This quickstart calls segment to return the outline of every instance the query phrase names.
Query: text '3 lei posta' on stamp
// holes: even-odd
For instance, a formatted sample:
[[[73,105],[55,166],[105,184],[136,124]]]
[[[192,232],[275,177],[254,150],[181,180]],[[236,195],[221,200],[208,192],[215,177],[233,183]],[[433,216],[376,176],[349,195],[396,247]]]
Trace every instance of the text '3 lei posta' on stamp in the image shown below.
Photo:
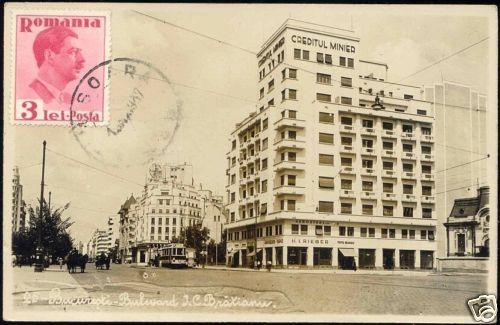
[[[12,19],[12,57],[14,61],[12,68],[13,80],[11,117],[14,124],[38,125],[74,125],[85,124],[95,126],[106,125],[109,119],[108,106],[108,77],[104,69],[99,69],[110,57],[110,14],[105,11],[54,11],[33,10],[14,12]]]

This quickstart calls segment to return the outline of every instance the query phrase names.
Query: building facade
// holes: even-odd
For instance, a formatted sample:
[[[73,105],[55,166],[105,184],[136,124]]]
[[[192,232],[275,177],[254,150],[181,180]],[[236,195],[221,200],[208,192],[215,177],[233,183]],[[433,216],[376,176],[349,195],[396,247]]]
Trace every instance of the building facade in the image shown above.
[[[106,230],[102,230],[96,229],[93,233],[89,241],[87,246],[87,250],[89,258],[94,259],[100,255],[102,253],[108,254],[107,240],[108,236]]]
[[[19,169],[16,165],[13,170],[14,175],[12,181],[12,231],[16,232],[25,230],[28,226],[29,221],[27,220],[26,205],[23,199],[23,186],[21,185],[20,178]]]
[[[214,229],[213,235],[221,236],[221,232],[217,232],[218,228],[214,225],[221,225],[223,221],[221,212],[223,205],[220,196],[214,195],[212,191],[196,188],[193,175],[193,167],[187,164],[174,166],[153,164],[150,169],[143,192],[135,199],[122,207],[120,221],[120,245],[123,257],[132,263],[140,265],[145,265],[151,262],[158,254],[158,250],[168,243],[179,241],[185,227],[201,224]]]
[[[436,255],[436,227],[434,169],[434,113],[431,103],[423,99],[424,91],[418,87],[388,82],[386,78],[388,66],[382,63],[358,59],[360,40],[352,32],[288,19],[268,40],[257,55],[259,80],[258,89],[259,109],[237,124],[231,134],[227,163],[228,234],[227,261],[231,266],[251,266],[257,261],[279,267],[400,268],[434,268]]]
[[[214,240],[216,244],[222,242],[223,227],[226,222],[226,218],[224,214],[224,209],[223,196],[216,195],[210,190],[199,190],[201,201],[202,199],[202,226],[207,228],[209,231],[210,238]]]

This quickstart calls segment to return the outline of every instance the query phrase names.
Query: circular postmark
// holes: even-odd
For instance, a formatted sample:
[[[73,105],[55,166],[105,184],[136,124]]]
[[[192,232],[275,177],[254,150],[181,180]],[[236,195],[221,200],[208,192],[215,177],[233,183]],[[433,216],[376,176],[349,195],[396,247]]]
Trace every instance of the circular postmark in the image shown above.
[[[88,71],[79,81],[72,95],[70,110],[70,131],[78,143],[88,156],[105,164],[116,167],[126,167],[149,164],[164,155],[172,141],[181,124],[182,116],[182,102],[168,78],[162,71],[150,63],[138,59],[126,58],[115,58],[98,64]],[[86,107],[104,105],[103,117],[105,125],[97,123],[91,118],[82,119],[79,115]],[[109,100],[105,94],[110,93]]]

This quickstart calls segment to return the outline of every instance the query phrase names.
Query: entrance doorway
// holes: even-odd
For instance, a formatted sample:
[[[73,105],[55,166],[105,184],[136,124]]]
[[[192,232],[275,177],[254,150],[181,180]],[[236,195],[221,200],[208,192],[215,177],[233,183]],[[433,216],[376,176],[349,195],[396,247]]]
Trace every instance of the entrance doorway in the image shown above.
[[[358,252],[359,260],[359,267],[362,268],[368,268],[370,269],[375,268],[375,249],[359,249],[359,254]]]
[[[242,265],[240,266],[245,267],[247,266],[247,250],[245,249],[243,250],[240,251],[240,252],[242,255]]]
[[[140,255],[139,262],[141,263],[145,263],[146,261],[146,252],[142,250],[140,250],[139,253],[140,254],[139,257]]]
[[[383,268],[386,269],[394,269],[395,262],[394,260],[395,250],[393,249],[383,249]]]
[[[277,247],[275,248],[276,258],[276,265],[280,265],[279,266],[283,265],[283,247]]]
[[[465,255],[465,234],[461,233],[462,234],[457,234],[457,254],[460,255]]]
[[[307,264],[307,247],[288,247],[288,265],[296,265],[303,266]]]
[[[420,251],[420,268],[423,269],[433,269],[433,251]]]
[[[352,248],[339,248],[338,253],[338,262],[339,268],[343,269],[347,269],[356,270],[354,249]]]
[[[314,251],[313,261],[313,265],[318,266],[331,266],[332,256],[332,248],[314,248],[313,253]]]
[[[414,269],[415,267],[415,251],[413,250],[400,250],[400,268],[403,269]]]
[[[273,249],[272,247],[268,247],[266,248],[265,249],[266,255],[266,259],[263,263],[263,266],[267,266],[267,264],[271,264],[272,263],[272,259]]]

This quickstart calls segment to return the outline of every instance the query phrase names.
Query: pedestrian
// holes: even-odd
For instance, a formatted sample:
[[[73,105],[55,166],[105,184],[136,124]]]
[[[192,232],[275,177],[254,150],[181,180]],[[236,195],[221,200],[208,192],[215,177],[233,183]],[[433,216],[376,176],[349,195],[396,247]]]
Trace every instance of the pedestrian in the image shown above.
[[[58,264],[59,262],[60,269],[62,269],[63,261],[62,257],[59,257],[58,260]]]

